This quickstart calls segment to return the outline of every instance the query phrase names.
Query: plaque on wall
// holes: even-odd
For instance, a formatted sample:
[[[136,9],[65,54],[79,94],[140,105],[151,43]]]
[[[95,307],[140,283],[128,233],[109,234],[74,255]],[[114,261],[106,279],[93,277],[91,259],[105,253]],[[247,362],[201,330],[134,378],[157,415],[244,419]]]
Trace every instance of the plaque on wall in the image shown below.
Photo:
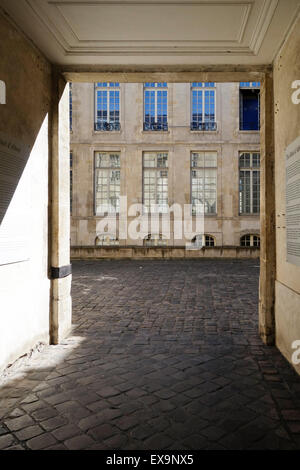
[[[287,147],[285,152],[286,160],[286,246],[287,262],[300,266],[300,137],[299,137]]]
[[[27,260],[29,257],[29,237],[28,232],[30,201],[30,176],[26,170],[26,165],[28,157],[28,150],[18,142],[8,139],[2,134],[0,134],[0,265],[8,264]]]

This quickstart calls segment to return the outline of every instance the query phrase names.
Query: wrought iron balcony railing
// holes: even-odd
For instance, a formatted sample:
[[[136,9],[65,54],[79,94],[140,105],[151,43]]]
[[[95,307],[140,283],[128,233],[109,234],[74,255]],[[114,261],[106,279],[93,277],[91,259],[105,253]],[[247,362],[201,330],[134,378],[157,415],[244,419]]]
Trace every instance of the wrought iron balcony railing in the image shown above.
[[[145,131],[168,131],[168,123],[154,123],[144,122],[143,129]]]
[[[193,122],[192,120],[190,128],[193,131],[216,131],[217,129],[217,122]]]
[[[95,130],[98,131],[119,131],[120,129],[120,122],[106,122],[98,121],[100,122],[95,122]]]

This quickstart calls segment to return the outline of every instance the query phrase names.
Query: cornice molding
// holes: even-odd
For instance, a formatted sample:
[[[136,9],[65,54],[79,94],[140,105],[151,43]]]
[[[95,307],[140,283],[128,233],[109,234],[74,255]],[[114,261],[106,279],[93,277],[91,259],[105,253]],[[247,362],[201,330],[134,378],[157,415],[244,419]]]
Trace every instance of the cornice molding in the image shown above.
[[[220,56],[241,55],[256,56],[259,51],[277,6],[279,0],[264,0],[263,4],[249,43],[245,45],[243,42],[253,8],[254,0],[226,1],[204,1],[198,0],[183,2],[172,0],[160,2],[156,0],[149,1],[143,0],[114,0],[106,1],[102,0],[85,2],[81,0],[75,1],[48,1],[48,7],[56,9],[55,13],[59,15],[60,25],[64,26],[65,30],[53,22],[43,7],[41,0],[26,0],[27,4],[38,20],[46,28],[63,51],[65,56],[118,55],[185,55],[216,55]],[[142,40],[130,39],[125,41],[119,40],[81,40],[76,34],[73,27],[59,8],[64,5],[85,6],[83,7],[107,5],[113,6],[136,5],[142,6],[181,5],[188,6],[219,6],[243,6],[244,10],[236,39],[231,41],[215,40],[198,41],[192,40]],[[73,41],[67,40],[65,32]]]

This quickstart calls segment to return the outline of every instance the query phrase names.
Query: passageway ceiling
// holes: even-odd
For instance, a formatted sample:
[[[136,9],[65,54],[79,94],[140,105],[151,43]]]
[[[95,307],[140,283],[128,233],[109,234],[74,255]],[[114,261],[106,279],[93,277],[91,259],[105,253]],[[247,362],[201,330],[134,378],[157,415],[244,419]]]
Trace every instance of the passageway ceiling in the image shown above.
[[[0,0],[1,7],[53,63],[71,66],[98,65],[150,65],[157,64],[170,66],[187,65],[195,66],[228,64],[247,65],[264,65],[271,64],[300,10],[300,0],[187,0],[181,1],[169,0]]]

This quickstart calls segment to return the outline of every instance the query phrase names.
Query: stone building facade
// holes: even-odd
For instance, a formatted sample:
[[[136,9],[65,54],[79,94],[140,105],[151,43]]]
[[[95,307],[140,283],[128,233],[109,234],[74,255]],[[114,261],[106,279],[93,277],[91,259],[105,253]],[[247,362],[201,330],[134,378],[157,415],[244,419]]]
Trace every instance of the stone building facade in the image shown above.
[[[134,256],[259,256],[260,232],[259,209],[259,160],[260,144],[259,121],[259,83],[254,82],[234,83],[72,83],[71,173],[71,252],[73,257]],[[202,249],[186,250],[186,237],[174,236],[175,215],[171,214],[169,238],[161,235],[161,227],[138,239],[131,238],[130,233],[124,238],[118,236],[121,224],[120,215],[116,215],[116,236],[108,227],[106,234],[100,224],[104,213],[99,213],[99,204],[112,203],[112,210],[108,208],[105,215],[114,218],[118,196],[127,196],[127,205],[158,203],[157,219],[159,212],[164,213],[164,205],[178,204],[183,208],[185,204],[192,204],[191,211],[195,219],[195,201],[204,201],[204,234],[191,239],[194,245],[205,245]],[[134,220],[135,215],[128,215],[128,226]]]

